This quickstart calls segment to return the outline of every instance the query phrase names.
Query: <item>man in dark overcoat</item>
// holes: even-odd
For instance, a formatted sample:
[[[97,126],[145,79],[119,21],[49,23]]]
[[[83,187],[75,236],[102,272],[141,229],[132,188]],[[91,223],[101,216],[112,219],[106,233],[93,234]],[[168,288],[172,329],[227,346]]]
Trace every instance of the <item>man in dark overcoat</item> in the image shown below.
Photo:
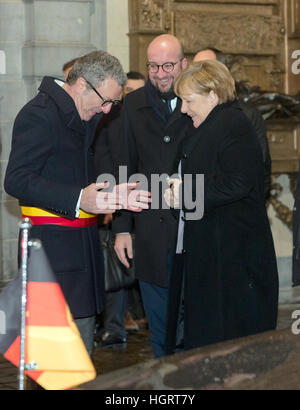
[[[122,348],[126,347],[127,331],[126,323],[125,316],[130,318],[129,308],[131,299],[135,302],[134,306],[139,314],[144,314],[137,280],[135,284],[128,289],[124,288],[114,291],[110,291],[106,292],[106,297],[105,308],[102,313],[98,318],[95,335],[95,341],[100,348]],[[119,149],[119,136],[121,125],[120,116],[122,104],[119,104],[112,109],[108,115],[102,117],[99,123],[94,143],[94,151],[95,167],[98,175],[110,173],[115,175],[115,169],[117,161]],[[127,81],[123,89],[123,98],[127,94],[145,85],[145,78],[142,73],[132,71],[127,73]],[[107,235],[110,236],[113,214],[101,215],[99,223],[100,225],[100,238],[107,242]],[[130,324],[136,332],[139,328],[138,325],[132,318]],[[121,269],[125,271],[125,267],[119,262]]]
[[[113,104],[117,103],[126,78],[119,60],[103,51],[95,51],[76,60],[66,82],[45,76],[40,86],[38,95],[24,106],[17,116],[13,127],[12,146],[4,183],[7,193],[19,199],[23,216],[29,217],[32,222],[31,236],[41,240],[88,351],[92,352],[95,313],[102,311],[104,294],[103,271],[103,260],[97,226],[97,214],[114,212],[127,197],[126,191],[117,195],[98,190],[106,184],[95,184],[96,178],[93,162],[93,153],[90,148],[100,116],[109,112]]]
[[[162,35],[157,37],[150,43],[147,53],[149,77],[145,86],[129,94],[124,100],[121,117],[122,121],[122,127],[120,138],[121,147],[120,152],[119,165],[127,166],[128,177],[136,173],[140,173],[147,177],[150,187],[151,175],[171,174],[175,157],[182,141],[185,137],[185,128],[188,123],[188,119],[180,113],[181,101],[176,96],[173,91],[174,82],[180,73],[187,65],[187,61],[184,57],[182,46],[176,37],[169,35]],[[137,216],[124,211],[116,216],[113,223],[113,229],[116,234],[116,243],[115,248],[120,260],[125,266],[129,266],[129,259],[133,257],[132,250],[131,233],[134,225],[136,238],[135,247],[135,261],[136,277],[139,279],[143,303],[149,326],[151,342],[155,357],[164,356],[166,310],[168,294],[168,274],[170,270],[171,250],[176,239],[177,221],[169,209],[163,209],[160,205],[157,209],[150,209]]]

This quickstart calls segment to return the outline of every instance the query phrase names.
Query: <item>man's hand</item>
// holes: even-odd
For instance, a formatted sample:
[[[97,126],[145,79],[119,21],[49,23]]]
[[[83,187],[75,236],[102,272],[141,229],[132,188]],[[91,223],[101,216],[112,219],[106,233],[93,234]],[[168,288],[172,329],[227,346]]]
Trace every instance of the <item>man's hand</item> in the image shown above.
[[[111,223],[113,221],[113,217],[112,213],[109,213],[108,215],[107,213],[103,219],[103,225],[107,225]]]
[[[136,189],[141,184],[138,182],[136,183],[124,183],[116,186],[113,191],[119,198],[119,204],[121,204],[123,209],[129,210],[135,212],[140,212],[144,209],[148,209],[149,207],[148,203],[151,202],[151,193],[147,191],[143,190]]]
[[[151,202],[150,192],[136,189],[141,183],[126,183],[115,186],[112,192],[103,191],[103,189],[108,188],[109,184],[110,183],[106,182],[102,183],[91,184],[85,188],[83,190],[80,203],[80,208],[86,212],[97,214],[104,214],[113,213],[117,210],[121,209],[125,209],[136,212],[140,212],[144,209],[148,209],[149,207],[148,203]]]
[[[177,178],[172,178],[168,180],[169,188],[166,189],[164,194],[164,198],[166,202],[170,208],[179,208],[180,206],[180,188],[182,181],[181,179]]]
[[[96,183],[91,184],[85,188],[83,190],[80,203],[80,208],[86,212],[96,214],[103,214],[114,213],[118,209],[122,209],[122,206],[118,202],[118,198],[111,193],[98,190],[106,188],[110,185],[106,182],[104,183]]]
[[[115,243],[114,248],[118,257],[122,264],[129,268],[130,266],[129,262],[126,256],[127,253],[128,258],[131,259],[133,258],[132,239],[131,235],[129,234],[117,234],[115,239]]]

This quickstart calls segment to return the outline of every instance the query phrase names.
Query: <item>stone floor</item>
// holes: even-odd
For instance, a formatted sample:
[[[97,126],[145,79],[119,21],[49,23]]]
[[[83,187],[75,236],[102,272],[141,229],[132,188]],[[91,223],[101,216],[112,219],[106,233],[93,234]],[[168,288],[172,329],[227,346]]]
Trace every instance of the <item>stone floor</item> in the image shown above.
[[[143,330],[137,333],[128,335],[128,337],[126,349],[121,350],[113,349],[102,349],[96,348],[93,355],[94,364],[98,375],[108,373],[112,371],[147,361],[153,358],[150,344],[149,343],[149,334],[148,330]],[[293,321],[291,315],[293,311],[300,310],[300,286],[292,289],[288,288],[280,290],[278,322],[278,329],[283,329],[290,328]],[[18,390],[18,370],[0,355],[0,390]]]

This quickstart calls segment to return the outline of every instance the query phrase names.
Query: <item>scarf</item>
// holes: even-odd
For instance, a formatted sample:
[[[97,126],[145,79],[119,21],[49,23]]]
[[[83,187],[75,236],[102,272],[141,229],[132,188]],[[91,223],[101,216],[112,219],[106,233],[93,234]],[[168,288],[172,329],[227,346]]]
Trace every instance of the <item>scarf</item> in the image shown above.
[[[170,112],[168,108],[167,101],[173,100],[176,96],[176,95],[173,90],[167,93],[162,93],[154,87],[150,80],[148,79],[145,85],[146,97],[147,95],[148,102],[152,107],[157,114],[166,122],[167,122],[169,118],[172,114],[172,112]]]

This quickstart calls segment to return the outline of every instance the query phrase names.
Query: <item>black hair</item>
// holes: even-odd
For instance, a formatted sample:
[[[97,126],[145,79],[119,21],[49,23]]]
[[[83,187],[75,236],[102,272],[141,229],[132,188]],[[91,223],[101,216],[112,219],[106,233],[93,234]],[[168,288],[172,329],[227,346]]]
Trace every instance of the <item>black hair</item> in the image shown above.
[[[67,62],[63,65],[62,71],[64,71],[72,67],[77,60],[79,58],[75,58]]]
[[[227,61],[226,54],[224,53],[220,50],[216,48],[209,46],[205,47],[202,47],[204,48],[198,50],[196,54],[202,51],[210,50],[211,51],[216,55],[216,59],[222,63],[227,66]]]
[[[145,76],[141,73],[136,71],[129,71],[127,74],[127,79],[137,80],[141,80],[146,81],[146,80]]]

